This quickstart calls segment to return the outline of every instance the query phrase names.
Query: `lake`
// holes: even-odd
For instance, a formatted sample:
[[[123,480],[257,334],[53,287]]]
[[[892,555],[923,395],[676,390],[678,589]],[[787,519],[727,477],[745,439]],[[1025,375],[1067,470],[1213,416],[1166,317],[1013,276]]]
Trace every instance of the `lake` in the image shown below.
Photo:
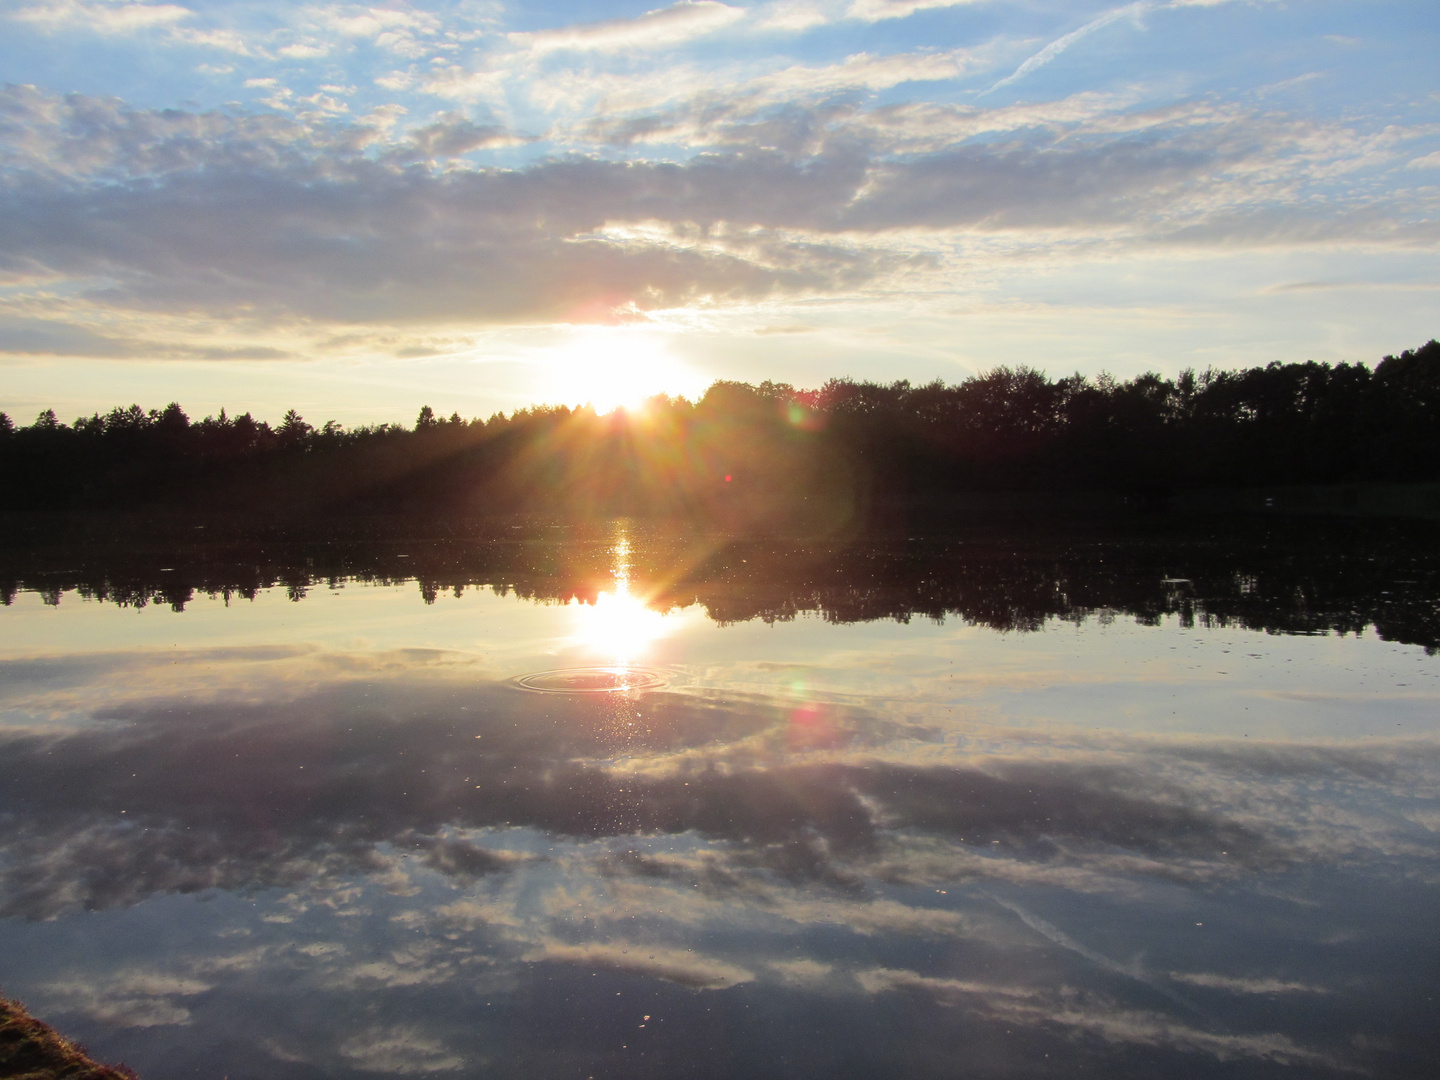
[[[842,543],[673,535],[624,520],[582,530],[533,525],[476,535],[235,538],[213,524],[144,540],[106,536],[8,549],[0,573],[0,988],[108,1061],[124,1060],[146,1080],[405,1076],[470,1077],[1436,1076],[1440,1063],[1440,533],[1432,526],[1313,520],[1098,525],[1023,523],[937,537]]]

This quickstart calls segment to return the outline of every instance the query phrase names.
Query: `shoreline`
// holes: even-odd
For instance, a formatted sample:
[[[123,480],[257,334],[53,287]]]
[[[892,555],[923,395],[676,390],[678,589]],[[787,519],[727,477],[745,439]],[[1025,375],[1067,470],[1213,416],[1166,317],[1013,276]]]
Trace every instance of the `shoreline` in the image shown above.
[[[0,1077],[23,1077],[27,1080],[137,1080],[137,1074],[125,1066],[108,1066],[95,1061],[81,1045],[57,1032],[53,1027],[34,1017],[18,1002],[0,996]]]

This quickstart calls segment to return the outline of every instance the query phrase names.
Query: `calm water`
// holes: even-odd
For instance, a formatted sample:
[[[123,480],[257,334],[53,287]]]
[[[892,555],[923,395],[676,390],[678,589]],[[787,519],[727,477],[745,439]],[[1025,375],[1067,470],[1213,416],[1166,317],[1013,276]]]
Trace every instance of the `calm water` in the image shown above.
[[[449,1076],[546,1077],[1435,1076],[1440,1068],[1440,547],[1433,532],[1334,531],[1064,538],[1038,533],[847,548],[655,538],[622,523],[589,537],[244,548],[197,540],[162,548],[12,552],[0,644],[0,990],[144,1078]]]

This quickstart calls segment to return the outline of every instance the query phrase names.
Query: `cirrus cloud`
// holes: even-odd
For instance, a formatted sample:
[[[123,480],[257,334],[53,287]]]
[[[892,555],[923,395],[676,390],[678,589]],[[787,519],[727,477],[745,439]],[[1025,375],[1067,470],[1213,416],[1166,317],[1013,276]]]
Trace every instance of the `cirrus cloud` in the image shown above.
[[[180,5],[161,3],[88,2],[84,0],[47,0],[43,3],[21,8],[11,13],[10,18],[29,24],[48,32],[84,31],[101,34],[124,34],[147,28],[168,25],[193,16],[191,10]]]
[[[657,9],[633,18],[621,18],[530,32],[517,32],[509,35],[510,41],[535,53],[544,53],[561,50],[577,51],[655,48],[679,44],[729,25],[744,17],[744,9],[730,6],[715,0],[680,0],[668,7]]]

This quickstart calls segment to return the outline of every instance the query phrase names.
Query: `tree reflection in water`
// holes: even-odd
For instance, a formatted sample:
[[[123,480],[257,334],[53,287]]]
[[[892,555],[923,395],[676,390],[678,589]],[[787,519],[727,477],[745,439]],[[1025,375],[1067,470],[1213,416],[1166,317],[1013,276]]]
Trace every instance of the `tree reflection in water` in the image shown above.
[[[805,548],[776,541],[718,545],[621,533],[579,543],[405,544],[285,551],[166,554],[167,584],[134,553],[62,568],[16,567],[16,584],[84,592],[128,604],[163,596],[214,621],[188,652],[136,646],[131,622],[99,623],[110,603],[89,605],[90,651],[4,654],[0,740],[0,938],[8,989],[61,1018],[102,1056],[127,1059],[153,1080],[220,1063],[231,1077],[410,1074],[737,1076],[1184,1075],[1426,1075],[1432,1071],[1438,788],[1435,547],[1396,533],[1342,546],[1313,531],[1297,544],[1280,537],[969,537],[882,547]],[[231,616],[196,593],[252,590],[263,617],[323,609],[313,593],[297,608],[265,590],[268,580],[300,596],[329,577],[402,586],[327,593],[339,624],[377,601],[399,626],[427,596],[483,584],[512,596],[479,596],[485,656],[529,632],[556,656],[629,670],[689,651],[672,685],[609,693],[526,693],[482,656],[418,647],[356,649],[223,638]],[[876,692],[838,693],[833,680],[866,663]],[[13,625],[54,614],[24,595],[3,616]],[[1172,720],[1172,693],[1200,709]]]

